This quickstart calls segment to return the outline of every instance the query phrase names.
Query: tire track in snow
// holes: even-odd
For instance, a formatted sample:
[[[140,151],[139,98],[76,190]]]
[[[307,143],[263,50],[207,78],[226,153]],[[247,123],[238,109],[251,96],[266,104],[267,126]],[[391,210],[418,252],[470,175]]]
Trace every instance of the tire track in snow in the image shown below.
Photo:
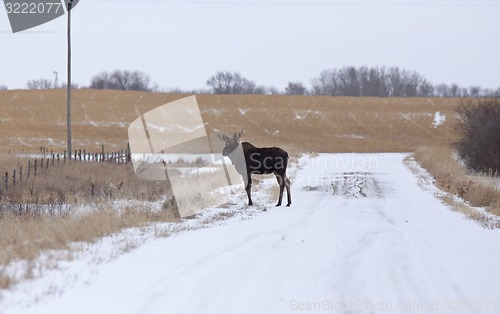
[[[338,212],[355,210],[355,214],[347,219],[344,214],[343,221],[349,223],[351,228],[355,230],[351,233],[338,234],[342,241],[338,250],[339,262],[336,290],[338,298],[344,302],[366,300],[380,305],[382,301],[391,304],[411,304],[425,310],[433,300],[469,300],[471,295],[468,287],[456,279],[447,269],[450,262],[443,253],[436,249],[436,243],[425,233],[419,228],[415,228],[412,214],[421,210],[419,205],[408,200],[407,192],[399,188],[406,181],[416,181],[407,174],[401,176],[401,169],[397,169],[396,173],[377,174],[374,178],[375,183],[381,182],[382,194],[380,198],[360,199],[350,198],[351,192],[345,192],[349,200],[338,207]],[[435,203],[431,206],[440,207],[435,199],[429,198],[426,203]],[[345,312],[368,312],[359,309]],[[425,230],[425,217],[418,217],[424,219],[422,222]],[[418,189],[412,193],[423,194]],[[432,215],[426,219],[433,220]],[[369,226],[358,226],[366,223]],[[397,163],[402,168],[402,162]],[[359,188],[359,184],[352,187]]]

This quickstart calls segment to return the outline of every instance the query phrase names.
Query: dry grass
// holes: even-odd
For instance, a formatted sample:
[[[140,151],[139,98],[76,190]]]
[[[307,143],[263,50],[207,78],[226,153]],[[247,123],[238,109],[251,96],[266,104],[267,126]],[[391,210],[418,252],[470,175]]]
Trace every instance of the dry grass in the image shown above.
[[[2,234],[0,241],[0,264],[5,265],[14,260],[32,260],[43,250],[66,249],[71,242],[92,242],[101,237],[112,234],[126,228],[144,225],[152,221],[173,221],[173,217],[163,212],[155,213],[145,209],[138,210],[130,208],[121,211],[117,211],[107,207],[103,206],[86,214],[65,217],[44,215],[40,216],[6,214],[0,220],[0,227]]]
[[[260,146],[280,145],[293,154],[304,152],[373,152],[412,151],[418,146],[448,143],[455,139],[451,126],[454,120],[457,99],[428,98],[395,98],[296,96],[242,95],[199,95],[197,98],[204,121],[208,123],[207,129],[219,130],[227,133],[245,129],[245,140],[251,141]],[[189,95],[98,90],[75,90],[73,94],[73,147],[85,148],[89,151],[99,151],[103,143],[108,150],[123,149],[127,142],[127,129],[130,123],[141,114],[166,103]],[[37,152],[42,145],[59,152],[65,149],[66,129],[66,99],[64,90],[14,90],[0,92],[0,135],[0,152]],[[438,111],[447,117],[445,123],[437,128],[432,127],[434,114]]]
[[[43,215],[39,216],[6,214],[0,218],[0,229],[2,233],[0,240],[0,289],[6,288],[17,281],[11,274],[4,274],[1,269],[16,261],[27,261],[26,268],[18,271],[23,273],[25,278],[17,278],[18,281],[29,277],[31,272],[30,267],[41,252],[49,250],[57,250],[70,249],[69,245],[76,242],[92,242],[100,238],[120,231],[126,228],[145,226],[152,222],[171,221],[175,220],[171,213],[166,211],[153,212],[148,208],[139,209],[130,207],[120,211],[106,206],[100,206],[99,208],[83,215],[67,216],[55,216]]]
[[[453,210],[459,212],[473,220],[485,228],[490,229],[496,229],[500,228],[500,222],[491,219],[491,217],[487,216],[484,212],[478,211],[470,206],[459,201],[449,195],[444,195],[440,198]]]
[[[0,239],[0,290],[16,282],[12,277],[1,270],[13,262],[21,260],[28,261],[28,265],[37,258],[42,251],[68,249],[70,244],[76,242],[91,242],[104,236],[118,232],[126,228],[144,226],[153,222],[176,221],[176,214],[169,206],[161,206],[166,194],[166,186],[164,182],[146,181],[138,179],[134,172],[131,164],[73,162],[62,166],[46,169],[44,173],[21,182],[0,194],[0,228],[2,235]],[[22,161],[11,158],[4,161],[15,165]],[[25,271],[26,277],[31,272]]]
[[[9,191],[1,191],[0,196],[3,203],[34,206],[39,205],[47,205],[51,206],[64,205],[98,204],[107,201],[126,199],[153,201],[160,199],[166,192],[166,187],[164,183],[142,180],[135,175],[132,164],[99,163],[91,162],[73,162],[46,169],[38,169],[39,175],[31,175],[30,179],[25,178],[22,182],[18,181],[15,187],[10,186]],[[18,158],[17,161],[11,161],[11,166],[28,163],[22,158]],[[12,168],[2,163],[2,174]]]
[[[498,184],[499,178],[488,178],[487,176],[478,174],[471,174],[454,156],[454,150],[445,146],[436,146],[432,147],[420,147],[415,153],[416,160],[434,176],[437,185],[444,190],[460,197],[474,206],[485,207],[491,213],[500,216],[500,190]]]

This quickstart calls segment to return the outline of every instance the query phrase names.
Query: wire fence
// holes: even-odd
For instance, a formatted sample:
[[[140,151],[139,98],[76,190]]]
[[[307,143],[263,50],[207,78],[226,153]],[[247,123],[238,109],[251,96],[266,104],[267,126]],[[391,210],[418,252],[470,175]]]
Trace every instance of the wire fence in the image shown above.
[[[19,163],[19,165],[10,171],[5,171],[0,187],[0,192],[8,192],[10,188],[15,187],[18,183],[28,179],[33,176],[38,176],[42,175],[50,168],[56,167],[67,164],[70,165],[79,162],[118,163],[127,163],[131,161],[130,147],[128,144],[126,149],[122,149],[117,151],[106,152],[103,144],[99,152],[82,149],[74,150],[71,155],[64,151],[60,153],[49,152],[45,147],[41,147],[39,156],[31,158],[22,158],[25,160]]]

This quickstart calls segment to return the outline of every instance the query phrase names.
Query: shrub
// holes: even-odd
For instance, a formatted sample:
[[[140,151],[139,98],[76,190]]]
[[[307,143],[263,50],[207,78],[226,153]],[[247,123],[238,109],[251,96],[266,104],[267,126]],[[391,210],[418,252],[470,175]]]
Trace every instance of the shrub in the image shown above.
[[[457,109],[458,117],[456,127],[460,139],[456,142],[456,146],[459,156],[465,163],[467,167],[475,171],[498,174],[500,170],[500,99],[484,99],[480,100],[470,100],[462,103]]]

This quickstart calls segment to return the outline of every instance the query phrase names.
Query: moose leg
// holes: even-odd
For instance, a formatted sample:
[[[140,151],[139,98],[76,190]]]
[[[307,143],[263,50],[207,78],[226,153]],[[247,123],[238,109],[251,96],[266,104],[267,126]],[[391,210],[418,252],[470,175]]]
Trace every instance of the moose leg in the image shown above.
[[[248,178],[247,180],[245,189],[248,197],[248,205],[250,206],[254,205],[253,204],[251,197],[251,174],[248,174]]]
[[[283,193],[285,185],[285,183],[283,179],[283,176],[277,173],[275,173],[275,175],[279,185],[279,193],[278,204],[277,202],[276,206],[281,206]]]
[[[291,201],[290,186],[291,185],[290,181],[286,176],[285,174],[285,184],[287,192],[287,200],[288,202],[286,206],[290,206],[291,205]]]

